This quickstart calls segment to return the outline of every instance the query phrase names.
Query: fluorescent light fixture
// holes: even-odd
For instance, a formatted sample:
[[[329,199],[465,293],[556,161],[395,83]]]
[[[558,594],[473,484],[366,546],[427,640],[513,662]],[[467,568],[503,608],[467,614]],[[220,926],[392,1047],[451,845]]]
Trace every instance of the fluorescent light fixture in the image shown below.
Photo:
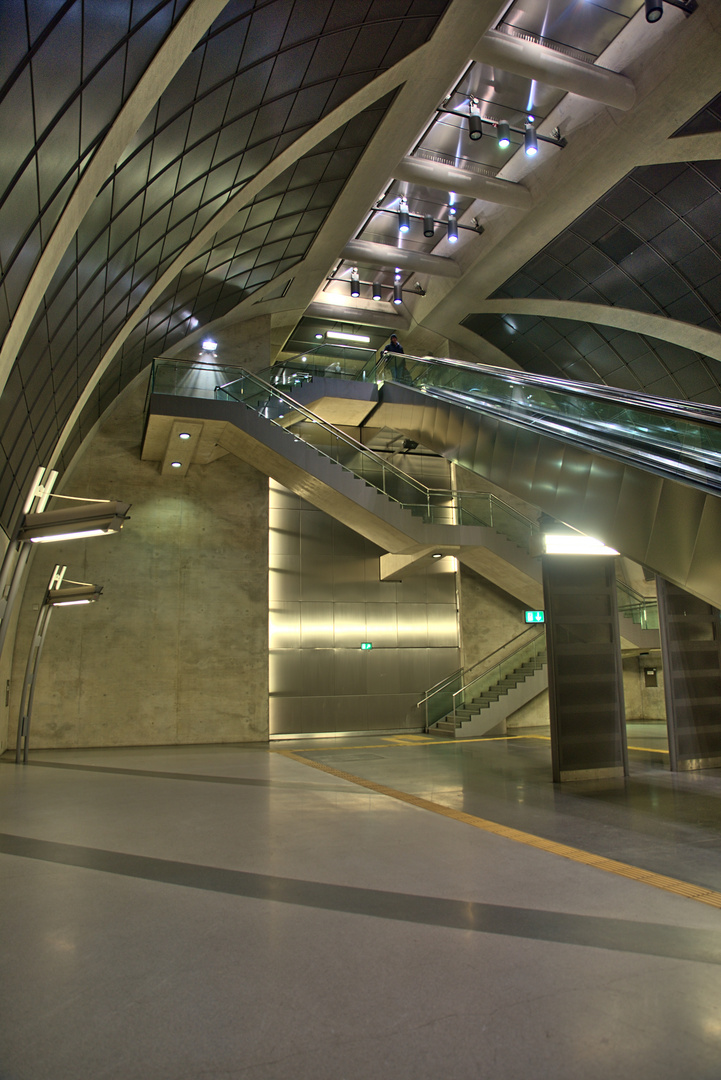
[[[335,340],[366,344],[370,343],[370,337],[365,335],[355,334],[337,331],[326,331],[326,337]]]
[[[18,541],[29,541],[33,543],[43,543],[105,535],[120,531],[131,505],[113,501],[99,501],[87,503],[72,508],[39,513],[26,514],[24,518],[17,536]]]
[[[510,145],[510,124],[506,121],[499,121],[497,125],[497,146],[501,149],[507,149]]]
[[[191,438],[191,434],[186,432],[181,432],[178,437],[182,440],[187,440]]]
[[[66,606],[72,606],[91,603],[97,601],[102,593],[102,586],[91,584],[76,584],[66,587],[48,590],[45,604],[55,607]]]
[[[202,350],[206,352],[215,352],[217,349],[217,343],[211,338],[207,338],[202,341],[201,346]]]
[[[619,551],[606,546],[601,540],[579,534],[562,533],[564,534],[544,534],[543,538],[545,554],[594,555],[603,555],[614,556],[619,555]]]

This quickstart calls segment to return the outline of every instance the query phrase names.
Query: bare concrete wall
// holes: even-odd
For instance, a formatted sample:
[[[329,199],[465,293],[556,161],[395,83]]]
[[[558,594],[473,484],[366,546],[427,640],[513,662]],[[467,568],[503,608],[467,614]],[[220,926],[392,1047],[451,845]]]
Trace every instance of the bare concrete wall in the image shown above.
[[[31,730],[31,748],[238,742],[268,739],[268,603],[267,596],[268,478],[229,455],[207,466],[191,466],[187,476],[161,478],[157,464],[139,460],[145,385],[133,385],[90,437],[65,482],[63,493],[86,497],[115,498],[132,503],[131,518],[120,535],[40,546],[35,554],[22,604],[13,660],[8,744],[14,745],[21,684],[33,627],[53,564],[68,563],[67,578],[104,584],[103,599],[89,607],[58,609],[53,613],[41,664]]]

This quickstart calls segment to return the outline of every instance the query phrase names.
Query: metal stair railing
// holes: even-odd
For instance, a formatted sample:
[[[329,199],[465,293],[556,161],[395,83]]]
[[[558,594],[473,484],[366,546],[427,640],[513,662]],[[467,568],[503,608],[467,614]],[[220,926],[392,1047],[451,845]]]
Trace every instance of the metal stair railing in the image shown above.
[[[510,684],[504,689],[499,686],[505,680],[514,675],[527,663],[535,665],[529,671],[543,667],[543,663],[538,662],[541,654],[545,649],[545,630],[541,630],[529,641],[525,642],[511,654],[482,672],[471,681],[467,681],[453,695],[453,723],[458,726],[458,714],[461,709],[470,708],[477,697],[485,693],[490,693],[498,686],[500,698],[511,688]],[[473,667],[478,666],[503,649],[503,645]],[[507,643],[506,647],[518,638],[525,635],[526,631]],[[517,685],[525,675],[524,673],[513,685]]]
[[[621,581],[617,580],[618,611],[621,617],[629,618],[643,629],[658,630],[659,626],[658,604],[655,597],[645,597]]]
[[[325,420],[297,401],[284,387],[292,387],[293,382],[273,383],[263,376],[234,367],[158,358],[153,363],[149,392],[195,397],[210,397],[243,403],[272,423],[287,428],[290,422],[304,424],[303,432],[292,431],[293,436],[313,446],[319,454],[334,461],[405,509],[428,523],[491,527],[526,551],[530,549],[532,539],[539,531],[538,524],[507,505],[490,493],[429,488]],[[288,372],[301,383],[307,381],[305,370],[298,371],[286,361],[270,372],[275,379]]]

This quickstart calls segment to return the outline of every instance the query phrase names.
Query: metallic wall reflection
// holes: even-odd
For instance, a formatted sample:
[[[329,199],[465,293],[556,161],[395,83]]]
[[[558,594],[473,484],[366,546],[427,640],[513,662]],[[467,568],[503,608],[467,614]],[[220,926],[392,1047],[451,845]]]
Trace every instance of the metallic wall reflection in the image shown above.
[[[270,480],[269,586],[270,624],[270,734],[274,735],[395,729],[418,726],[422,722],[413,706],[428,687],[460,666],[455,574],[451,573],[419,574],[401,582],[379,581],[380,549]],[[360,644],[372,641],[373,650],[361,651]]]

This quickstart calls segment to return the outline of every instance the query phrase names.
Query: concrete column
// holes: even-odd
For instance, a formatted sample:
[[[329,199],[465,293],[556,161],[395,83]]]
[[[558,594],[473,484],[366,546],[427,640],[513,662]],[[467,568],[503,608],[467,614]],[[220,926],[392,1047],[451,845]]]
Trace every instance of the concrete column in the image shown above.
[[[670,760],[672,771],[721,767],[721,650],[719,640],[719,610],[658,576],[657,584]]]
[[[544,592],[546,613],[553,779],[559,781],[621,777],[627,772],[622,663],[616,597],[614,557],[545,555],[543,559]]]

